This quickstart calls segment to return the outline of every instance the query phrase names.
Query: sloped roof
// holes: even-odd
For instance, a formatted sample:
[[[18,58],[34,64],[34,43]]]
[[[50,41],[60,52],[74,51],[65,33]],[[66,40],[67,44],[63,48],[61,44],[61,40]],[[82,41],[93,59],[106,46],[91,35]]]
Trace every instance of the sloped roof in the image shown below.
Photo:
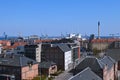
[[[15,54],[6,54],[5,57],[2,53],[0,56],[0,65],[7,66],[13,66],[20,67],[27,66],[29,65],[27,64],[31,62],[33,64],[37,64],[37,62],[31,59],[21,55]]]
[[[108,49],[106,53],[106,55],[111,57],[112,58],[116,61],[120,61],[120,49]]]
[[[39,67],[42,68],[49,68],[54,65],[56,65],[54,62],[50,61],[42,61],[44,62],[40,62]]]
[[[106,66],[107,64],[108,69],[111,69],[115,62],[115,60],[108,56],[104,56],[101,60],[101,62],[103,62]]]
[[[24,46],[28,43],[24,42],[16,42],[11,46],[3,46],[3,49],[14,49],[18,47],[19,46]]]
[[[71,50],[68,46],[67,44],[61,43],[62,44],[57,44],[58,47],[64,52],[70,51]]]
[[[88,67],[89,67],[93,70],[96,71],[102,69],[103,69],[104,65],[100,60],[95,57],[89,56],[85,58],[76,66],[76,69],[78,69],[82,70]]]
[[[68,80],[102,80],[99,76],[94,73],[88,66],[87,68],[86,68],[82,71],[71,78]]]

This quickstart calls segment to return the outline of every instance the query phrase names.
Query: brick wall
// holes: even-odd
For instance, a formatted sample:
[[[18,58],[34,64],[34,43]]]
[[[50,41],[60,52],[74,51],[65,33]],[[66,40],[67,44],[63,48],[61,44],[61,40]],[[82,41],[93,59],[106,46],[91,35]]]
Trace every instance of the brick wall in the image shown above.
[[[22,68],[22,72],[21,75],[22,79],[32,79],[38,75],[38,64],[34,64],[36,65],[32,65],[30,68],[29,66],[25,67]]]
[[[108,69],[107,65],[106,65],[103,71],[103,80],[114,80],[114,65],[110,68],[112,69]]]

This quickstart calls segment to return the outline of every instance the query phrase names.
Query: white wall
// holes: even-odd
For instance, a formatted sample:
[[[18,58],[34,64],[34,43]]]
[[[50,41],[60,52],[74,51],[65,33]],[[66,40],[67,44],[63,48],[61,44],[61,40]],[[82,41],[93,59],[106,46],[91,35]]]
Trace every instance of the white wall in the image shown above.
[[[65,52],[64,57],[65,66],[64,64],[65,70],[69,69],[68,68],[68,66],[71,62],[72,64],[72,58],[71,51],[67,51],[69,52]]]
[[[38,44],[38,48],[36,48],[36,60],[37,62],[41,62],[41,44]]]
[[[2,47],[0,45],[0,55],[2,52]]]

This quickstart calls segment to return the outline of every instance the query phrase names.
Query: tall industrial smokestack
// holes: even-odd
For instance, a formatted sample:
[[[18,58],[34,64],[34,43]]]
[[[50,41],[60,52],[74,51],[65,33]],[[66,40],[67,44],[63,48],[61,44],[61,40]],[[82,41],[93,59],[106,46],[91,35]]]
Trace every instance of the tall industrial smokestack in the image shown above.
[[[98,21],[98,39],[100,39],[100,21]]]

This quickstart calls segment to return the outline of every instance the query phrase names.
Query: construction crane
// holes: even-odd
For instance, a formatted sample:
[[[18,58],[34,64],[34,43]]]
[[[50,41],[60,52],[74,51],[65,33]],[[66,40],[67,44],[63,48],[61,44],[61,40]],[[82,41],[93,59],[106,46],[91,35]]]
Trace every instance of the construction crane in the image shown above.
[[[113,33],[108,35],[112,36],[112,38],[115,38],[115,36],[119,36],[119,33],[115,33],[114,35]]]
[[[4,31],[3,35],[5,40],[7,39],[7,35]]]
[[[18,32],[18,37],[22,37],[22,36],[21,32]]]

